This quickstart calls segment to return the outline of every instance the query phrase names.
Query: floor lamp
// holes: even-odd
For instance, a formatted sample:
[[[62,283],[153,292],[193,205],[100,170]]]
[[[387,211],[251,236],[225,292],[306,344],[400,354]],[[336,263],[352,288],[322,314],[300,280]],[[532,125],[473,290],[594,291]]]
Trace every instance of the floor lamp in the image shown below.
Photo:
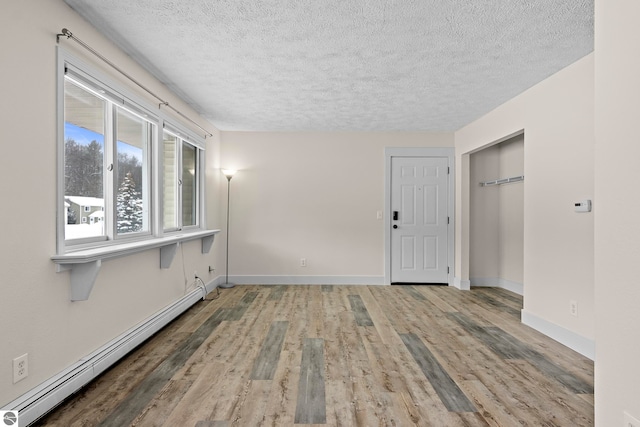
[[[219,287],[225,289],[230,288],[234,288],[235,284],[229,282],[228,278],[229,266],[229,228],[230,198],[230,182],[232,178],[237,171],[235,170],[229,170],[223,169],[222,172],[227,179],[228,180],[227,193],[228,198],[227,203],[227,211],[226,238],[226,261],[225,280],[224,284],[219,285]]]

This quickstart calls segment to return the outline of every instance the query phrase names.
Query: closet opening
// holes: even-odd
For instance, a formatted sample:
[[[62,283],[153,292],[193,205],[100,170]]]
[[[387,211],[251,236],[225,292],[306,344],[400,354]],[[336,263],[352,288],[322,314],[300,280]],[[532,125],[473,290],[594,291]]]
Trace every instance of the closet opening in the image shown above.
[[[524,237],[524,193],[525,189],[524,156],[525,134],[521,133],[504,141],[484,148],[471,154],[469,162],[470,172],[469,278],[472,287],[490,286],[507,289],[520,295],[524,294],[524,271],[523,267]]]

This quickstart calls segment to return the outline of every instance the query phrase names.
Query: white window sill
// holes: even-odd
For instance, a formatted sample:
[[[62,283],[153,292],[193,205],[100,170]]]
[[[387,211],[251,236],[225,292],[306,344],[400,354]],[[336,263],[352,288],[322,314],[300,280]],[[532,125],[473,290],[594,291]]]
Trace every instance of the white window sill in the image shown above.
[[[215,236],[221,230],[204,230],[177,234],[141,241],[131,242],[75,251],[50,257],[58,266],[58,271],[71,270],[71,301],[88,300],[89,296],[94,285],[103,260],[125,256],[152,249],[160,248],[160,258],[159,267],[165,269],[170,267],[180,243],[192,240],[201,239],[202,243],[202,254],[209,252],[213,244]]]

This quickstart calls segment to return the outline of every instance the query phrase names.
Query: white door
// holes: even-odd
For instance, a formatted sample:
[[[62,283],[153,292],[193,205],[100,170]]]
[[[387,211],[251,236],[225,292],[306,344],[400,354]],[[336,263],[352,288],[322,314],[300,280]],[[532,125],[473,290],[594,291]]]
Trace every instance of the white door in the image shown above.
[[[391,283],[448,283],[448,229],[449,225],[448,208],[448,159],[444,157],[391,157]]]

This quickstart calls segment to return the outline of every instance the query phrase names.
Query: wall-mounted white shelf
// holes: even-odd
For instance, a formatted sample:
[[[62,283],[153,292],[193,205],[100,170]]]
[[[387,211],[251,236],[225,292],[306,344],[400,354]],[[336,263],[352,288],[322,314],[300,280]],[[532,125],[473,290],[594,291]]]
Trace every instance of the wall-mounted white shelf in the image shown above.
[[[165,269],[170,268],[180,243],[198,239],[202,240],[202,254],[209,253],[213,244],[215,236],[221,230],[204,230],[161,237],[147,240],[117,244],[88,249],[80,250],[50,257],[58,266],[58,271],[71,270],[71,301],[79,301],[88,300],[101,266],[103,260],[126,256],[151,249],[160,248],[160,254],[159,267]]]
[[[506,178],[498,179],[490,181],[480,182],[480,186],[484,187],[488,186],[499,185],[516,182],[523,181],[525,176],[521,175],[523,176],[518,176]]]

